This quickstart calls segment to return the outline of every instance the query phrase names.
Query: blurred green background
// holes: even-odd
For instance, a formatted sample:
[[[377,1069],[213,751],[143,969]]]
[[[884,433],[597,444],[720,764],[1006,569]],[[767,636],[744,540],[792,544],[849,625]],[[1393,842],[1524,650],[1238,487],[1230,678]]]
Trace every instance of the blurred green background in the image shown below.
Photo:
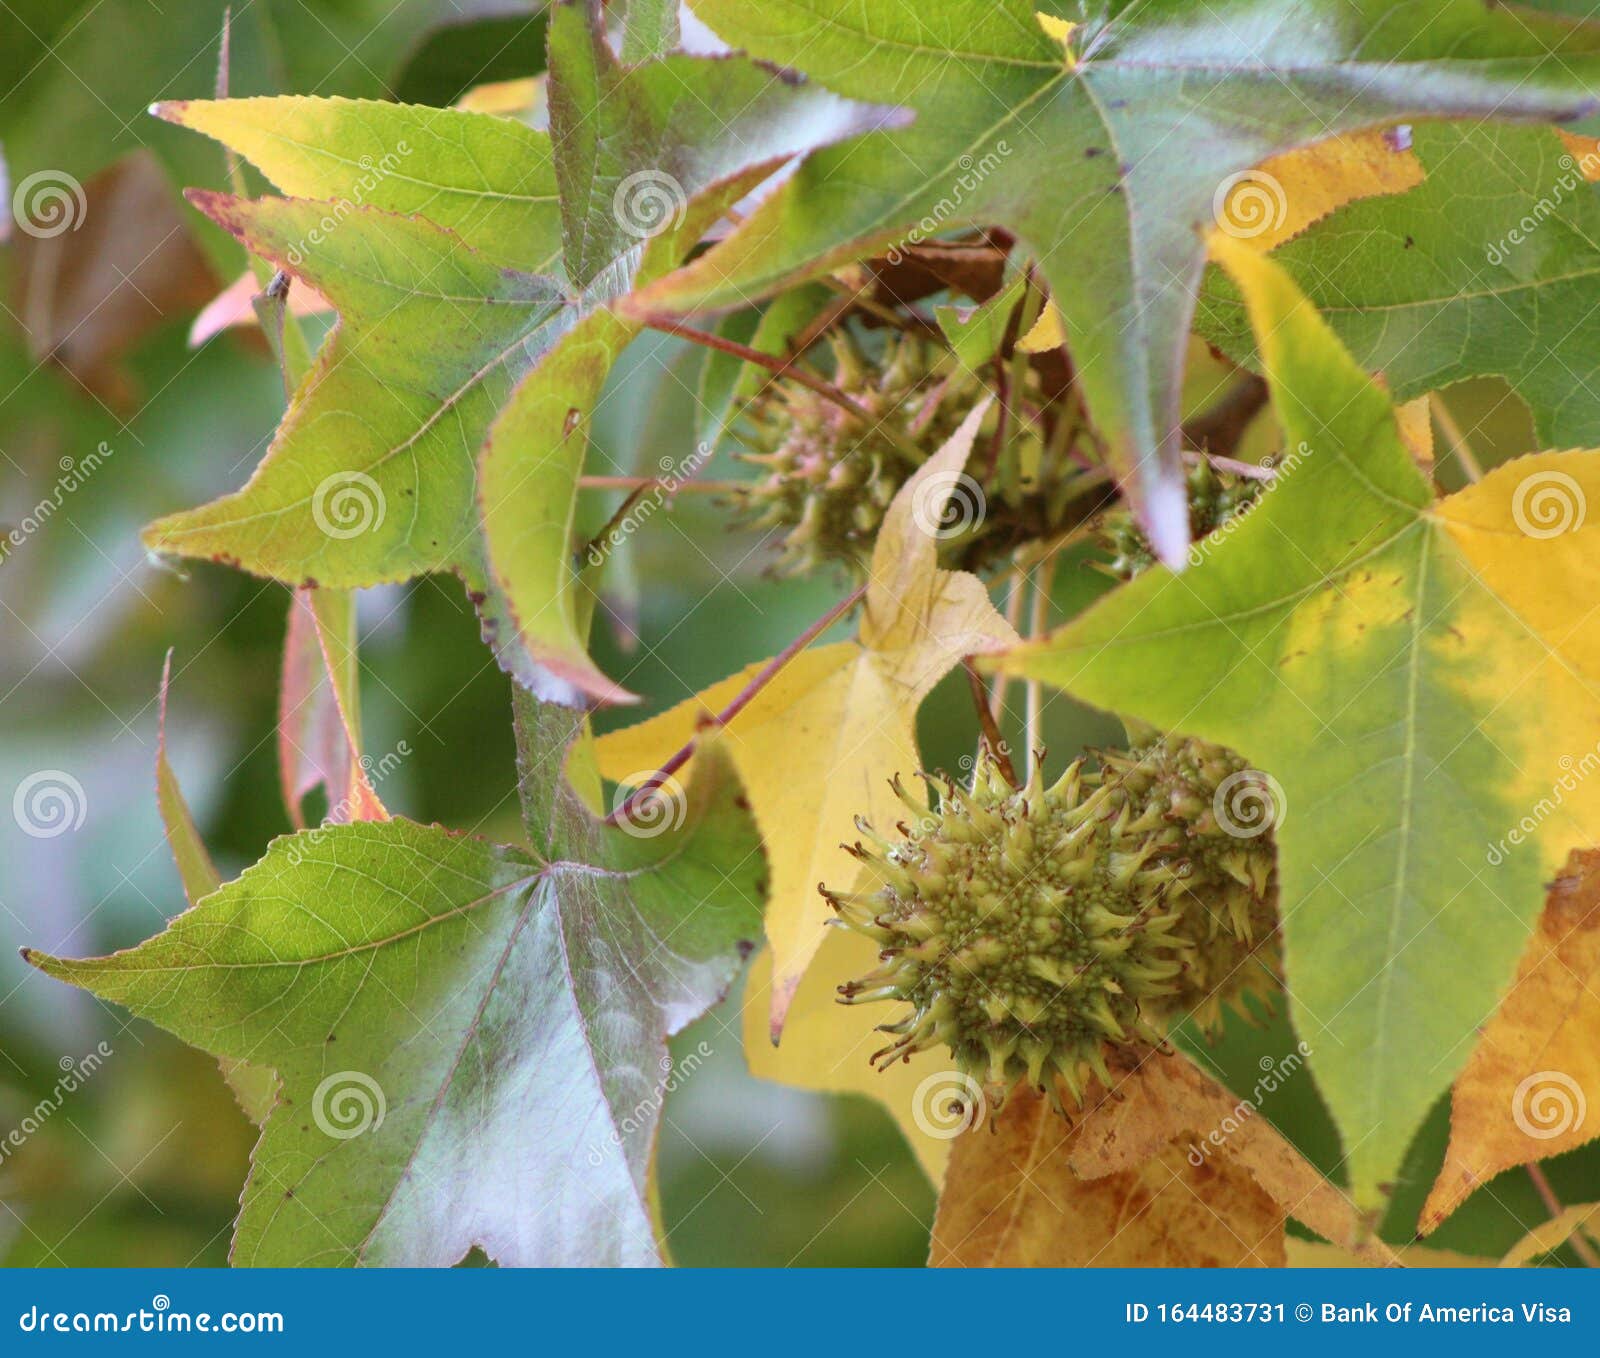
[[[0,800],[43,773],[81,789],[82,823],[54,837],[33,837],[0,813],[0,1141],[27,1122],[35,1128],[0,1158],[0,1258],[10,1265],[221,1265],[254,1134],[210,1060],[122,1013],[26,969],[16,947],[86,956],[150,936],[184,904],[153,799],[158,679],[172,647],[171,756],[218,864],[231,876],[289,826],[278,795],[273,730],[288,591],[217,567],[182,574],[147,558],[137,535],[145,521],[238,487],[265,451],[283,404],[281,382],[258,333],[237,329],[191,349],[186,332],[197,310],[246,266],[238,249],[182,204],[183,185],[226,186],[217,147],[145,116],[152,101],[213,92],[224,5],[196,0],[158,12],[145,0],[9,0],[0,10],[0,137],[13,191],[40,171],[81,183],[87,210],[76,228],[48,237],[12,229],[0,249],[0,526],[27,530],[0,564]],[[934,1196],[887,1115],[868,1099],[819,1096],[756,1081],[743,1072],[737,995],[679,1040],[680,1051],[714,1052],[666,1105],[660,1180],[671,1249],[681,1264],[919,1264],[925,1257]],[[446,577],[366,593],[361,600],[365,748],[410,751],[381,789],[392,811],[513,841],[517,837],[507,683],[490,660],[458,581]],[[840,580],[777,584],[761,574],[770,553],[701,498],[687,497],[625,541],[595,642],[601,665],[659,708],[780,647],[839,596]],[[254,0],[233,23],[231,92],[306,92],[449,103],[476,84],[540,70],[544,25],[536,4],[408,0]],[[594,471],[634,472],[691,450],[698,355],[658,338],[639,343],[618,369],[598,423]],[[1510,1175],[1474,1200],[1432,1243],[1497,1254],[1544,1215],[1526,1181]],[[1526,448],[1527,422],[1517,403],[1487,384],[1451,397],[1487,462]],[[940,688],[921,714],[926,760],[951,767],[972,747],[969,700],[959,678]],[[1276,1097],[1269,1114],[1311,1156],[1332,1169],[1338,1147],[1309,1080],[1294,1080]],[[1230,1034],[1223,1070],[1245,1088],[1294,1041],[1282,1020]],[[1402,1240],[1443,1150],[1443,1107],[1420,1139],[1400,1188],[1390,1234]],[[1119,735],[1113,723],[1058,698],[1048,709],[1048,742],[1060,757]],[[1600,1151],[1569,1156],[1550,1167],[1556,1190],[1590,1198]],[[1076,559],[1057,572],[1061,609],[1077,608],[1104,580]],[[57,1098],[63,1071],[105,1042],[111,1054],[82,1086]],[[614,507],[615,494],[584,506],[595,525]]]

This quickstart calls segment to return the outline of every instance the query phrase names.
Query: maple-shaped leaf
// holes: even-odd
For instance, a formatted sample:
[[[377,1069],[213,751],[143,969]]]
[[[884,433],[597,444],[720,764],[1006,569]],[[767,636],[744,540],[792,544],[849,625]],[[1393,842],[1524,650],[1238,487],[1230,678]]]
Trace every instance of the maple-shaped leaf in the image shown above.
[[[1481,1033],[1452,1094],[1451,1137],[1444,1164],[1422,1210],[1419,1227],[1426,1235],[1442,1223],[1472,1191],[1506,1169],[1562,1154],[1600,1136],[1600,882],[1600,851],[1575,851],[1562,875],[1551,885],[1539,926],[1525,951],[1512,988]],[[1590,750],[1564,771],[1567,780],[1578,780],[1600,770],[1600,752]]]
[[[975,575],[938,569],[937,550],[948,500],[972,493],[962,471],[987,404],[972,411],[949,441],[901,487],[886,512],[874,546],[858,639],[809,648],[788,662],[726,725],[721,741],[740,770],[772,861],[773,880],[766,927],[774,959],[771,1016],[775,1036],[831,914],[817,883],[850,884],[861,867],[846,845],[857,839],[856,818],[887,827],[906,814],[890,779],[907,779],[921,768],[914,732],[916,709],[940,678],[964,656],[998,651],[1017,639]],[[723,710],[767,666],[755,663],[647,722],[608,734],[596,742],[600,768],[619,781],[655,768],[693,736],[703,716]],[[960,513],[979,512],[982,507],[967,499]]]
[[[275,840],[259,863],[173,920],[166,931],[129,951],[80,962],[28,952],[27,960],[222,1057],[276,1070],[282,1089],[256,1147],[231,1253],[235,1264],[454,1264],[476,1245],[505,1265],[646,1264],[658,1261],[647,1201],[647,1170],[671,1065],[664,1039],[698,1017],[723,994],[760,927],[761,844],[724,756],[708,748],[670,817],[649,834],[600,822],[561,772],[577,714],[523,703],[520,716],[535,849],[532,854],[400,819],[326,827]]]
[[[943,1097],[965,1098],[968,1130],[956,1142],[934,1227],[930,1262],[936,1266],[1150,1267],[1284,1266],[1284,1221],[1291,1215],[1371,1263],[1392,1258],[1381,1244],[1361,1244],[1357,1210],[1259,1114],[1182,1056],[1157,1056],[1117,1080],[1114,1090],[1091,1089],[1083,1112],[1067,1119],[1031,1088],[1016,1091],[986,1129],[977,1085],[947,1071]]]
[[[1410,191],[1345,206],[1279,247],[1273,256],[1292,275],[1364,367],[1381,372],[1398,399],[1409,398],[1477,376],[1500,375],[1528,403],[1539,447],[1587,447],[1600,443],[1600,404],[1590,389],[1591,356],[1600,338],[1600,202],[1589,182],[1600,172],[1600,150],[1591,138],[1579,145],[1550,129],[1524,129],[1483,124],[1416,128],[1411,152],[1427,177]],[[1254,362],[1248,317],[1238,292],[1217,269],[1209,272],[1196,327],[1232,357]]]
[[[1160,567],[1133,581],[1042,642],[1025,645],[1002,662],[1006,671],[1049,681],[1098,706],[1233,747],[1260,771],[1220,794],[1218,814],[1243,836],[1273,825],[1277,843],[1288,995],[1320,1087],[1342,1134],[1362,1205],[1373,1206],[1425,1113],[1450,1082],[1509,982],[1543,899],[1543,888],[1573,845],[1600,842],[1600,779],[1550,803],[1569,753],[1600,742],[1600,639],[1585,624],[1600,586],[1600,528],[1587,508],[1600,501],[1600,453],[1539,454],[1510,463],[1440,502],[1411,459],[1388,397],[1356,364],[1272,260],[1219,236],[1211,244],[1246,295],[1287,445],[1278,478],[1256,508],[1193,549],[1198,564],[1181,576]],[[1524,835],[1515,829],[1541,804],[1549,809]]]
[[[167,116],[209,132],[254,160],[275,183],[318,197],[245,201],[207,193],[191,197],[251,250],[328,297],[341,319],[297,393],[265,458],[243,491],[160,521],[146,531],[147,546],[179,555],[213,557],[289,583],[357,587],[454,569],[483,604],[487,632],[535,633],[527,663],[501,647],[502,658],[523,681],[565,701],[625,696],[572,645],[570,521],[589,414],[610,361],[592,370],[593,384],[561,389],[559,419],[518,428],[516,525],[562,538],[561,548],[530,582],[525,549],[507,569],[491,571],[480,529],[476,462],[492,423],[542,357],[584,318],[627,289],[640,267],[659,272],[680,257],[727,202],[790,156],[898,120],[897,110],[855,102],[740,57],[675,56],[621,68],[576,6],[561,5],[550,22],[550,137],[489,115],[333,101],[259,100],[162,106]],[[542,377],[526,399],[546,409]],[[619,325],[609,354],[634,332]],[[551,676],[539,662],[554,657],[561,671]],[[553,642],[533,628],[536,613]]]
[[[874,249],[972,224],[997,223],[1014,230],[1034,256],[1064,318],[1067,341],[1090,408],[1164,559],[1181,565],[1187,530],[1177,434],[1182,359],[1205,253],[1198,228],[1209,222],[1235,179],[1269,156],[1335,133],[1426,115],[1566,119],[1588,112],[1600,87],[1600,29],[1470,0],[1315,0],[1268,9],[1254,0],[1160,0],[1099,5],[1076,27],[1035,17],[1033,0],[942,0],[937,6],[865,5],[856,0],[694,0],[694,11],[732,45],[800,69],[847,95],[888,100],[918,110],[916,124],[815,156],[722,246],[629,304],[638,310],[737,306]]]
[[[918,1051],[880,1071],[870,1058],[885,1045],[884,1035],[864,1019],[858,1008],[840,1003],[839,987],[871,972],[879,964],[878,946],[862,935],[846,930],[828,930],[791,995],[786,996],[781,1042],[773,1043],[774,968],[771,950],[764,950],[752,964],[746,980],[741,1008],[745,1062],[752,1076],[789,1086],[823,1093],[863,1095],[879,1103],[895,1122],[933,1187],[942,1184],[954,1139],[967,1123],[942,1100],[950,1094],[949,1056],[944,1049]]]

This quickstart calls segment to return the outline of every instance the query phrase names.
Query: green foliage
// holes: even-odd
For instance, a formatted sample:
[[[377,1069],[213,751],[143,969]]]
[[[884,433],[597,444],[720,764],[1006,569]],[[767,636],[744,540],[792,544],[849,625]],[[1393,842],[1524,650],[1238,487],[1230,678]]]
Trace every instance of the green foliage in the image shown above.
[[[1235,1258],[1237,1221],[1280,1263],[1296,1231],[1381,1263],[1422,1229],[1473,1255],[1580,1259],[1600,1154],[1579,1120],[1531,1149],[1517,1103],[1535,1074],[1592,1083],[1600,974],[1600,779],[1600,646],[1587,622],[1599,586],[1600,400],[1584,383],[1596,336],[1597,153],[1566,131],[1600,97],[1600,31],[1583,6],[1447,0],[1224,0],[1036,6],[1029,0],[705,0],[490,7],[258,4],[234,16],[224,70],[193,59],[222,33],[222,4],[189,5],[154,29],[138,7],[108,0],[77,15],[25,4],[30,38],[0,53],[0,126],[11,184],[54,184],[60,230],[19,190],[0,274],[15,302],[0,333],[5,589],[21,644],[0,658],[15,735],[0,752],[0,884],[17,1002],[0,1005],[0,1115],[55,1098],[63,1033],[99,1033],[119,1005],[178,1038],[98,1066],[81,1125],[126,1189],[72,1159],[62,1121],[0,1167],[28,1238],[0,1242],[14,1261],[215,1261],[243,1179],[228,1257],[237,1264],[904,1262],[921,1254],[938,1200],[934,1258],[967,1258],[962,1219],[1008,1189],[1008,1146],[1042,1146],[1023,1254],[1078,1263],[1115,1243],[1121,1205],[1159,1178],[1208,1212],[1152,1194],[1139,1226],[1173,1264]],[[1265,1116],[1192,1176],[1183,1147],[1246,1098]],[[1498,378],[1519,414],[1463,433],[1440,392],[1460,411]],[[883,1034],[837,997],[908,1001]],[[184,1224],[136,1220],[144,1196],[196,1202]],[[1560,1153],[1532,1190],[1478,1184]],[[1536,1235],[1552,1182],[1572,1205]],[[829,1104],[777,1085],[873,1096]]]

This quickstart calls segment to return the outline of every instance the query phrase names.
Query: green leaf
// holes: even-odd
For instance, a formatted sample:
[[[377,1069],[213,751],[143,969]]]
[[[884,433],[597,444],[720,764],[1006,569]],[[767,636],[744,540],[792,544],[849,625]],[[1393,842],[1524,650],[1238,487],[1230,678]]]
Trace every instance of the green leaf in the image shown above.
[[[1001,665],[1133,718],[1231,746],[1282,784],[1272,809],[1219,799],[1219,818],[1248,833],[1272,823],[1277,840],[1288,993],[1321,1090],[1342,1133],[1356,1196],[1370,1207],[1393,1178],[1415,1129],[1465,1061],[1476,1033],[1508,984],[1551,877],[1572,844],[1600,843],[1600,794],[1566,772],[1600,737],[1600,648],[1582,626],[1600,586],[1597,529],[1584,526],[1583,505],[1600,494],[1600,453],[1543,454],[1508,464],[1467,490],[1438,502],[1409,457],[1387,396],[1349,356],[1279,268],[1221,236],[1212,245],[1246,294],[1289,451],[1259,506],[1195,548],[1196,564],[1181,576],[1158,567],[1117,591],[1045,641],[1021,647]]]
[[[244,489],[209,505],[160,520],[145,531],[146,545],[160,551],[221,559],[290,584],[360,587],[453,568],[480,591],[485,578],[474,497],[473,460],[488,424],[534,361],[573,322],[564,293],[554,278],[502,268],[464,247],[457,236],[424,220],[300,199],[240,200],[192,192],[191,199],[247,246],[325,293],[341,317],[286,414],[267,456]]]
[[[154,550],[220,559],[288,583],[355,588],[453,569],[472,591],[503,666],[544,696],[571,703],[627,697],[589,662],[574,633],[572,507],[587,445],[586,424],[613,356],[636,333],[633,323],[593,321],[574,342],[583,352],[538,365],[561,337],[645,275],[668,269],[734,198],[787,157],[892,121],[895,111],[842,98],[744,59],[678,56],[623,69],[576,7],[561,6],[550,23],[552,137],[482,115],[337,101],[267,100],[167,106],[166,115],[211,133],[252,159],[276,182],[332,201],[231,199],[195,194],[195,201],[250,248],[325,293],[341,320],[298,392],[264,461],[243,491],[152,525],[145,540]],[[488,439],[492,493],[479,511],[477,461],[501,410],[518,437]],[[566,279],[545,272],[556,263],[558,220]],[[493,525],[487,549],[480,519]]]
[[[1331,134],[1403,118],[1446,115],[1552,119],[1581,116],[1600,84],[1600,30],[1462,0],[1314,0],[1275,10],[1249,0],[1194,5],[1188,0],[1118,0],[1058,43],[1036,20],[1033,0],[947,0],[937,6],[864,5],[855,0],[696,0],[695,10],[728,42],[801,69],[845,94],[899,102],[919,111],[915,125],[816,155],[725,244],[637,299],[637,309],[740,306],[875,248],[967,225],[998,223],[1016,230],[1052,288],[1089,406],[1164,559],[1180,563],[1188,532],[1177,433],[1182,357],[1204,259],[1199,231],[1231,179],[1267,157]]]
[[[233,1262],[250,1265],[452,1265],[475,1246],[507,1265],[649,1264],[658,1260],[647,1202],[647,1169],[671,1068],[665,1042],[720,998],[760,928],[761,845],[726,762],[713,748],[702,753],[688,789],[671,789],[666,820],[617,828],[598,822],[567,785],[562,768],[579,716],[547,709],[526,714],[525,775],[539,784],[534,855],[401,820],[332,827],[275,840],[263,860],[136,949],[82,962],[29,953],[41,970],[121,1004],[218,1056],[276,1069],[283,1089],[258,1142],[235,1233]]]
[[[284,194],[421,217],[456,234],[479,254],[500,265],[545,274],[560,264],[560,212],[549,136],[510,119],[469,112],[362,100],[286,96],[210,101],[165,102],[152,109],[161,118],[206,134],[248,159]],[[301,245],[296,253],[311,258],[315,245]]]
[[[1418,187],[1400,195],[1369,199],[1343,207],[1273,252],[1365,368],[1382,372],[1395,395],[1404,400],[1474,376],[1500,375],[1526,400],[1532,414],[1539,447],[1576,447],[1600,444],[1600,408],[1577,375],[1587,373],[1600,340],[1600,201],[1582,166],[1554,132],[1480,124],[1416,128],[1412,145],[1427,175]],[[1209,270],[1196,325],[1206,337],[1240,361],[1255,361],[1248,316],[1239,292],[1218,269]]]
[[[896,111],[841,99],[817,87],[796,86],[746,59],[676,56],[634,67],[621,66],[576,10],[564,7],[551,22],[551,61],[562,78],[551,86],[550,113],[560,183],[566,267],[581,292],[574,310],[588,312],[671,267],[729,205],[784,158],[894,120]],[[481,521],[493,569],[484,625],[503,667],[540,696],[557,702],[626,702],[633,696],[599,672],[587,657],[580,620],[580,570],[602,566],[604,558],[575,561],[572,528],[591,419],[614,360],[638,332],[638,324],[604,310],[587,316],[529,375],[492,426],[480,462]],[[685,477],[697,466],[693,448],[665,461]]]

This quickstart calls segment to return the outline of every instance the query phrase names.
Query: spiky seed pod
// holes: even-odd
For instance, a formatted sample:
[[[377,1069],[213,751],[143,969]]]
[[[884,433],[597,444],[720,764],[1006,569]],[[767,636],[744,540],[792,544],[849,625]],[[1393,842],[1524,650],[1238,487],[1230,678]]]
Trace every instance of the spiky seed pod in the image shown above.
[[[1209,461],[1197,461],[1186,475],[1192,541],[1199,542],[1233,519],[1248,511],[1270,483],[1265,480],[1216,470]],[[1117,510],[1105,516],[1098,529],[1100,545],[1112,558],[1099,568],[1118,579],[1129,580],[1155,564],[1155,557],[1143,531],[1129,511]]]
[[[1114,841],[1129,838],[1150,847],[1151,859],[1173,870],[1176,880],[1166,899],[1181,918],[1173,933],[1189,945],[1187,965],[1173,994],[1151,1011],[1170,1022],[1190,1015],[1202,1028],[1215,1029],[1226,1005],[1249,1015],[1242,1001],[1248,993],[1270,1002],[1278,969],[1276,853],[1268,787],[1253,785],[1247,762],[1222,746],[1168,735],[1142,742],[1129,750],[1100,752],[1100,770],[1086,779],[1107,797]]]
[[[912,336],[891,337],[881,360],[866,358],[845,331],[829,336],[837,362],[833,382],[866,413],[863,419],[793,380],[778,379],[744,422],[751,449],[739,456],[764,473],[735,495],[736,506],[753,526],[787,528],[775,572],[799,575],[830,559],[859,567],[865,563],[888,503],[912,473],[950,437],[971,405],[953,389],[960,385],[931,372],[926,344]]]
[[[826,893],[843,924],[875,940],[881,948],[879,969],[840,989],[845,1003],[902,1000],[911,1012],[881,1029],[894,1039],[874,1057],[880,1067],[925,1048],[948,1045],[959,1069],[984,1085],[992,1108],[1000,1105],[1011,1085],[1023,1077],[1059,1102],[1061,1088],[1079,1100],[1088,1074],[1107,1081],[1107,1044],[1159,1043],[1162,1035],[1147,1017],[1147,1006],[1175,995],[1193,945],[1178,934],[1182,916],[1167,903],[1176,872],[1153,858],[1158,836],[1111,835],[1107,817],[1116,809],[1108,788],[1088,788],[1081,759],[1047,790],[1037,774],[1023,789],[1013,789],[990,762],[981,765],[969,790],[941,777],[928,780],[940,795],[934,812],[905,797],[917,816],[893,843],[860,826],[877,847],[856,846],[879,885],[875,892]]]

